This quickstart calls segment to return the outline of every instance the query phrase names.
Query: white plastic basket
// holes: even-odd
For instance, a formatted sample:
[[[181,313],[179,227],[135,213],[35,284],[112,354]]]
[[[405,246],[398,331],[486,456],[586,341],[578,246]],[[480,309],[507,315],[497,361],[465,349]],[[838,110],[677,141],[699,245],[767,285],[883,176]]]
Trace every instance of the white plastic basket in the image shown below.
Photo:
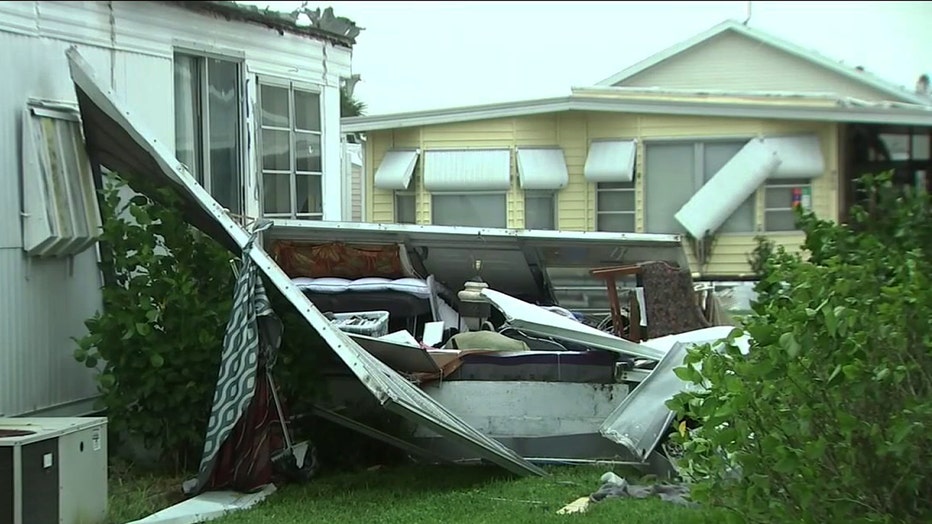
[[[385,311],[368,311],[364,312],[358,312],[338,313],[334,314],[333,325],[342,331],[374,337],[379,337],[388,334],[388,328],[389,312]]]

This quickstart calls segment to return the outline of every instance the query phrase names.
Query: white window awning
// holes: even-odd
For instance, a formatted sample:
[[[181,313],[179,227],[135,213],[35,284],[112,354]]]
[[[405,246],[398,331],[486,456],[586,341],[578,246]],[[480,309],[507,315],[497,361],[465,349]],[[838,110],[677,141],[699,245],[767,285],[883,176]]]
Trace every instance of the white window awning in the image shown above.
[[[634,177],[636,148],[636,140],[608,140],[604,141],[595,141],[591,143],[584,169],[584,175],[586,180],[593,183],[604,182],[631,182]]]
[[[390,150],[386,152],[374,176],[374,186],[379,189],[394,190],[407,190],[417,162],[420,151],[416,149],[413,150]]]
[[[567,186],[569,179],[564,153],[561,148],[518,148],[516,151],[518,175],[521,188],[525,190],[559,190]]]
[[[541,475],[545,472],[496,440],[480,432],[438,403],[422,390],[362,348],[344,332],[334,328],[330,321],[301,291],[263,248],[255,243],[249,250],[244,249],[250,242],[250,233],[230,216],[175,158],[172,150],[162,141],[150,136],[136,119],[139,113],[123,106],[104,85],[74,46],[66,52],[85,130],[85,145],[91,158],[103,168],[147,180],[154,189],[168,189],[178,196],[181,202],[181,211],[187,221],[243,257],[250,257],[273,285],[371,394],[381,407],[415,423],[420,424],[476,453],[483,458],[520,475]]]
[[[752,139],[704,185],[693,196],[673,217],[695,238],[703,238],[707,233],[713,234],[731,215],[782,164],[775,150],[765,143],[763,139]]]
[[[474,150],[429,150],[425,152],[423,172],[425,188],[431,192],[490,191],[505,191],[510,188],[511,156],[509,149],[476,149]]]
[[[766,145],[774,150],[781,162],[777,169],[767,178],[776,180],[785,179],[809,179],[821,176],[825,170],[825,162],[819,137],[815,135],[798,135],[796,136],[774,137],[765,137],[764,141]]]

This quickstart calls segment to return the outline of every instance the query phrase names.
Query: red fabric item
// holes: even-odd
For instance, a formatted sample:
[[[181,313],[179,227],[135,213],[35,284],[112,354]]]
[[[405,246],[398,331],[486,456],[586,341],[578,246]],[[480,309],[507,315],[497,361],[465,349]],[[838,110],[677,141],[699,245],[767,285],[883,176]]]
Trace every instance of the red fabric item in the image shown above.
[[[273,481],[273,471],[271,458],[273,451],[281,448],[275,446],[273,430],[277,422],[277,415],[271,400],[270,385],[263,365],[257,375],[256,391],[247,411],[234,427],[233,432],[221,446],[212,473],[203,491],[232,490],[247,493],[256,491]]]
[[[372,246],[349,246],[340,242],[317,244],[288,241],[276,241],[270,249],[272,257],[289,277],[336,277],[352,279],[367,277],[400,278],[405,277],[398,245]]]

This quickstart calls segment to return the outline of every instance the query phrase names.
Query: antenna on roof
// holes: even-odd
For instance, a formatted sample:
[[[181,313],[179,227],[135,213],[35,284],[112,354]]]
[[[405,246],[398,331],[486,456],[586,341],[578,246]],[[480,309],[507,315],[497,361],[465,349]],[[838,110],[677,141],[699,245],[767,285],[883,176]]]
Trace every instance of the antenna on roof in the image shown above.
[[[752,2],[748,0],[747,5],[747,15],[743,23],[744,26],[747,26],[752,16]]]

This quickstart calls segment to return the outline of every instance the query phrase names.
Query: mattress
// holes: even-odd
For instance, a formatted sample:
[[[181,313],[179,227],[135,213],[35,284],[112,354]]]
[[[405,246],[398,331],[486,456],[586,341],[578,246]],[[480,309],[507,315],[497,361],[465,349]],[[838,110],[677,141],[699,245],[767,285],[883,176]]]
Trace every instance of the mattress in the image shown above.
[[[569,382],[576,383],[615,383],[615,365],[618,355],[605,351],[531,351],[502,354],[466,354],[461,357],[462,365],[443,380],[510,381]]]

